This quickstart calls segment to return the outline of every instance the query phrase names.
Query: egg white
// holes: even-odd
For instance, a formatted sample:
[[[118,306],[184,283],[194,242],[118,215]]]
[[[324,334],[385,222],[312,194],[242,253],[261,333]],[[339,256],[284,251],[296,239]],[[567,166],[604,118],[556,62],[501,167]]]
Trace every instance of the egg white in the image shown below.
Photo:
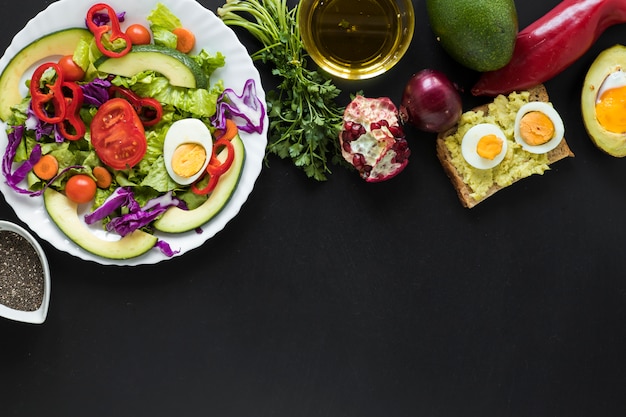
[[[514,130],[514,137],[516,142],[525,150],[531,153],[538,154],[546,153],[556,148],[564,137],[564,124],[558,112],[548,103],[534,101],[524,104],[519,110],[516,115]],[[520,122],[523,116],[532,111],[538,111],[546,115],[553,123],[555,131],[553,137],[546,143],[539,145],[532,146],[525,142],[520,133]]]
[[[606,77],[598,91],[596,98],[596,102],[599,102],[602,95],[608,90],[609,90],[626,86],[626,74],[623,70],[618,70],[613,72]]]
[[[461,144],[461,149],[464,159],[472,166],[478,169],[490,169],[501,163],[506,155],[508,147],[508,142],[504,133],[498,126],[490,123],[481,123],[470,128],[463,137]],[[492,134],[502,140],[502,150],[494,159],[482,158],[477,152],[477,146],[480,139],[485,136]]]
[[[172,124],[166,134],[163,147],[163,155],[166,168],[169,176],[177,183],[181,185],[189,185],[198,179],[206,169],[212,154],[213,142],[212,134],[206,125],[198,119],[189,118],[178,120]],[[189,178],[182,177],[175,173],[172,167],[172,160],[174,152],[177,147],[186,143],[200,144],[206,151],[206,159],[202,168],[195,174]]]

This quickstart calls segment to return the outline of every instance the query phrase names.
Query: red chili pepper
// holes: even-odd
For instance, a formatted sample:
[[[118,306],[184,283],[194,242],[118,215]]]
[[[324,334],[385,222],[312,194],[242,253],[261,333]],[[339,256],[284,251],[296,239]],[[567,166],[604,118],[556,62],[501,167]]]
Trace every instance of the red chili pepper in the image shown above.
[[[109,89],[110,98],[117,97],[124,98],[130,103],[137,113],[143,125],[146,127],[152,126],[156,124],[161,120],[163,112],[162,106],[156,99],[149,97],[141,97],[135,94],[132,90],[117,86],[111,86]]]
[[[86,131],[86,127],[79,113],[83,103],[84,97],[83,91],[79,85],[73,82],[64,82],[62,86],[63,93],[66,104],[66,108],[64,120],[59,123],[59,130],[64,137],[69,140],[77,140],[83,137]]]
[[[234,147],[229,139],[224,138],[215,142],[213,146],[213,152],[209,163],[206,169],[206,174],[200,177],[196,182],[191,185],[191,189],[195,194],[206,195],[214,190],[221,176],[228,171],[232,164],[234,159]],[[222,147],[225,147],[227,152],[226,159],[222,162],[216,157],[217,153]],[[202,188],[198,188],[197,184],[204,179],[207,173],[209,175],[209,179],[206,185]]]
[[[39,119],[45,122],[53,124],[60,122],[64,119],[66,103],[62,92],[63,76],[60,67],[54,63],[45,63],[36,68],[31,79],[29,88],[31,96],[31,100],[32,110]],[[53,82],[43,81],[42,78],[45,72],[52,67],[56,74]],[[52,104],[52,109],[49,108],[48,104]],[[49,116],[49,111],[54,112]]]
[[[622,0],[564,0],[545,15],[518,33],[513,56],[510,62],[501,69],[483,73],[478,81],[472,89],[473,95],[488,95],[492,96],[528,89],[549,80],[567,68],[585,53],[609,26],[626,22],[626,2]]]
[[[128,53],[132,47],[132,43],[129,37],[121,30],[119,20],[113,8],[107,4],[103,3],[97,3],[91,7],[88,11],[86,20],[88,28],[94,35],[95,41],[98,48],[104,55],[115,58],[120,57]],[[118,39],[124,40],[125,44],[124,49],[117,51],[106,48],[104,41],[108,33],[108,40],[111,44]],[[105,11],[109,18],[109,24],[98,24],[95,14],[103,10]]]
[[[220,176],[226,172],[230,167],[234,159],[234,147],[229,139],[224,138],[216,141],[213,146],[213,151],[210,160],[209,164],[207,166],[207,172],[212,175],[216,175]],[[222,163],[217,157],[217,151],[221,149],[222,147],[226,147],[227,154],[226,159]]]
[[[219,175],[210,175],[207,184],[202,188],[198,188],[197,185],[200,181],[195,181],[197,182],[191,184],[191,188],[192,192],[198,195],[204,195],[208,194],[214,190],[217,184],[219,179]]]

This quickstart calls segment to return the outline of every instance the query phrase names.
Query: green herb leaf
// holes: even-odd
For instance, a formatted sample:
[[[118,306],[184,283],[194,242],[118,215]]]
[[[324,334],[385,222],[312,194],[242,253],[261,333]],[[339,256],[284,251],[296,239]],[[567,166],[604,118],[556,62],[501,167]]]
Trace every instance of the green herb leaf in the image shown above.
[[[323,182],[331,172],[329,164],[346,163],[341,157],[338,135],[342,125],[344,109],[334,101],[341,92],[327,76],[305,67],[308,56],[302,43],[296,19],[299,4],[292,8],[287,7],[286,0],[229,0],[216,11],[226,25],[244,28],[264,46],[252,54],[252,58],[271,66],[272,74],[280,78],[279,83],[275,90],[269,91],[266,98],[270,125],[267,151],[283,159],[290,158],[295,166],[303,169],[307,176]]]

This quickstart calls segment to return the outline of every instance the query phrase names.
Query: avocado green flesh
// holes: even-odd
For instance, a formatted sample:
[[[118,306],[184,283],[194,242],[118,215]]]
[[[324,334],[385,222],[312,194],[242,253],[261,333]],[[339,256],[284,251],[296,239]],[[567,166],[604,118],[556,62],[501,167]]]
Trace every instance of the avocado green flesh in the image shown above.
[[[112,259],[128,259],[142,255],[154,247],[157,241],[156,236],[137,230],[117,240],[113,241],[102,239],[95,235],[80,219],[77,212],[78,206],[64,195],[48,187],[44,193],[44,203],[47,211],[53,221],[66,236],[79,246],[89,252],[102,257]]]
[[[609,131],[600,124],[596,116],[596,104],[598,92],[608,76],[617,71],[626,69],[626,47],[622,45],[616,45],[605,50],[599,54],[590,67],[586,75],[581,96],[581,110],[585,127],[592,141],[599,149],[612,156],[620,158],[626,156],[626,132],[618,133]]]
[[[117,58],[111,58],[104,56],[97,60],[94,64],[98,71],[127,77],[131,77],[141,72],[151,70],[159,73],[166,77],[172,85],[187,88],[207,88],[208,80],[199,65],[188,56],[174,49],[153,45],[136,45],[124,56]]]
[[[0,76],[0,119],[6,121],[11,115],[11,107],[20,103],[23,98],[19,90],[21,85],[21,79],[26,72],[35,64],[49,57],[55,57],[55,61],[61,56],[73,54],[76,47],[82,38],[93,36],[87,29],[79,28],[70,28],[49,34],[34,41],[25,47],[13,57]]]
[[[154,227],[160,231],[170,233],[180,233],[196,229],[206,223],[219,213],[229,201],[237,186],[242,172],[245,159],[245,147],[240,137],[238,135],[230,141],[234,145],[235,154],[234,159],[232,164],[228,171],[221,176],[217,185],[208,198],[202,205],[192,210],[183,210],[177,207],[171,207],[154,223]],[[226,154],[223,152],[218,155],[218,159],[224,161]]]
[[[518,21],[516,8],[513,0],[427,0],[426,4],[432,31],[440,42],[443,49],[455,60],[468,68],[478,71],[490,71],[498,69],[504,66],[511,60],[518,31]]]

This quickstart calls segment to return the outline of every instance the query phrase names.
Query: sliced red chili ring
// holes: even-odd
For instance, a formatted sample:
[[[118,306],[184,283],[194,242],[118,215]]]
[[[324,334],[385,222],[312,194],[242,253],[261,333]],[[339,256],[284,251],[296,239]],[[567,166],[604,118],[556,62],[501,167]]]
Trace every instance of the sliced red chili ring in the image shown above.
[[[62,92],[63,76],[59,65],[50,62],[43,64],[36,68],[31,79],[29,89],[31,97],[31,106],[34,113],[41,121],[52,124],[58,123],[64,119],[66,102]],[[53,82],[43,81],[44,75],[49,69],[53,69],[56,73]],[[49,112],[52,112],[51,116]]]
[[[213,175],[209,174],[209,179],[207,183],[204,187],[198,189],[198,185],[201,181],[207,175],[205,175],[199,180],[191,184],[191,189],[193,193],[200,195],[204,195],[208,194],[214,190],[219,180],[220,175]]]
[[[119,20],[113,8],[105,3],[97,3],[91,7],[88,11],[86,19],[89,30],[93,33],[96,44],[98,48],[104,55],[115,58],[123,56],[129,52],[132,46],[132,43],[129,36],[124,33],[121,29]],[[108,40],[111,44],[118,39],[122,39],[125,43],[124,49],[118,50],[109,50],[105,44],[105,37],[108,33]],[[109,20],[109,24],[99,24],[96,18],[96,14],[104,10],[108,16]]]
[[[234,158],[234,147],[229,139],[220,139],[214,143],[213,148],[213,152],[209,163],[206,169],[209,174],[221,176],[223,174],[230,168],[233,162]],[[226,148],[227,155],[225,160],[222,163],[217,157],[218,152],[222,147]]]
[[[63,93],[66,104],[66,110],[64,120],[59,123],[59,130],[64,137],[69,140],[77,140],[83,137],[86,131],[86,127],[79,114],[84,98],[83,92],[80,86],[73,82],[64,82],[62,86]]]
[[[130,103],[137,113],[144,126],[147,127],[155,125],[161,120],[163,112],[161,104],[156,99],[149,97],[140,97],[130,89],[117,86],[111,86],[109,89],[110,98],[117,97],[124,98]]]
[[[199,178],[196,182],[191,185],[192,192],[199,195],[206,195],[214,190],[221,176],[231,167],[234,160],[234,147],[229,139],[220,139],[215,142],[213,146],[213,152],[209,163],[207,166],[205,174]],[[217,157],[218,151],[222,149],[222,146],[226,148],[227,155],[225,160],[222,162]],[[206,185],[202,188],[198,188],[198,184],[205,179],[207,174],[209,175],[209,179]]]

